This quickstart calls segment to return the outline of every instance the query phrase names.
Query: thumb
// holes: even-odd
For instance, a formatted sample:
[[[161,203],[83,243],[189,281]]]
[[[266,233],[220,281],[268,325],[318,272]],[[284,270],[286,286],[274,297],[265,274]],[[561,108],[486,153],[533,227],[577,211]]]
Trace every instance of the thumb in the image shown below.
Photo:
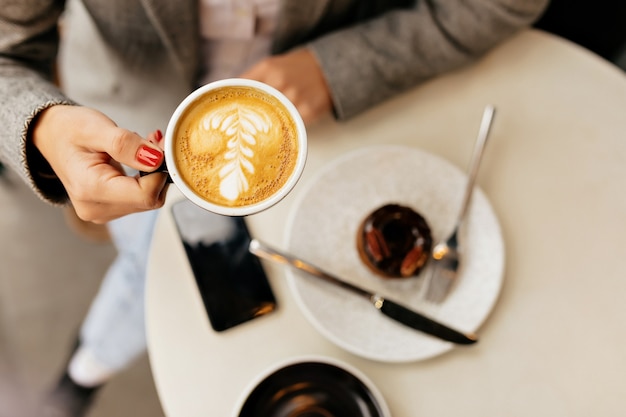
[[[164,157],[163,150],[149,140],[144,138],[133,132],[123,129],[119,129],[118,133],[111,137],[111,141],[108,152],[111,157],[121,163],[141,171],[153,171],[162,164]]]

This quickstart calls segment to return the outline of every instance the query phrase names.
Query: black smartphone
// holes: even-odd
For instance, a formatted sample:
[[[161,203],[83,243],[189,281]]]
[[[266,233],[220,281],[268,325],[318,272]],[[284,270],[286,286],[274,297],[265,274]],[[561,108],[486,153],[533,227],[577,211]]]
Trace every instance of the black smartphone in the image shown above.
[[[183,200],[172,204],[172,214],[191,267],[211,325],[214,330],[220,332],[276,310],[276,300],[264,270],[258,258],[249,252],[249,243],[251,238],[244,219],[240,217],[230,217],[212,213],[201,208],[188,200]]]

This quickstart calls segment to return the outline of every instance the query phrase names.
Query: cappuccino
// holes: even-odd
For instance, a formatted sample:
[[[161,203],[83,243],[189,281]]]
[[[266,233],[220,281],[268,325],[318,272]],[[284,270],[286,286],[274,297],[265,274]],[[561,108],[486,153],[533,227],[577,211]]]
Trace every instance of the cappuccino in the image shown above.
[[[182,181],[199,197],[217,206],[242,207],[258,204],[277,194],[296,173],[303,152],[300,131],[292,113],[275,95],[250,85],[230,85],[208,90],[191,102],[180,115],[173,132],[173,158]]]

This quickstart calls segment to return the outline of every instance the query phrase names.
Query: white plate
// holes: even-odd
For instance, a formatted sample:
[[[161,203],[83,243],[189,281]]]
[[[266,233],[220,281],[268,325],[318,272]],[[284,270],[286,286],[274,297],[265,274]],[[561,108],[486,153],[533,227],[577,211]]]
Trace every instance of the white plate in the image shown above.
[[[431,228],[435,242],[444,237],[453,229],[460,206],[467,175],[444,159],[411,147],[384,145],[364,148],[347,154],[328,164],[303,189],[290,214],[286,232],[286,246],[291,253],[347,280],[398,301],[462,331],[477,331],[492,309],[501,289],[504,264],[504,246],[498,221],[484,193],[478,187],[474,193],[467,220],[459,238],[465,246],[466,253],[458,279],[450,294],[441,305],[425,301],[422,294],[424,279],[430,271],[429,266],[416,278],[405,280],[388,280],[377,277],[360,260],[356,247],[356,237],[359,224],[370,212],[389,202],[409,206],[424,216]],[[287,273],[291,288],[302,310],[313,325],[328,339],[350,352],[369,359],[386,362],[406,362],[426,359],[450,350],[454,345],[403,326],[384,316],[366,300],[340,288],[307,276],[290,268]]]

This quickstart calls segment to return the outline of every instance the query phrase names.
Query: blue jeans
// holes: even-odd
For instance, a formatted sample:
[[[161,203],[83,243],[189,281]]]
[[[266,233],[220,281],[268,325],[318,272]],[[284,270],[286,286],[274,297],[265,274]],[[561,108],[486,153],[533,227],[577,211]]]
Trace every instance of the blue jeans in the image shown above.
[[[92,352],[99,361],[114,371],[119,371],[128,365],[146,350],[146,343],[144,313],[144,304],[146,269],[149,251],[154,225],[158,212],[154,210],[126,216],[109,223],[109,230],[118,252],[117,256],[105,275],[97,296],[93,301],[81,329],[81,344]]]

